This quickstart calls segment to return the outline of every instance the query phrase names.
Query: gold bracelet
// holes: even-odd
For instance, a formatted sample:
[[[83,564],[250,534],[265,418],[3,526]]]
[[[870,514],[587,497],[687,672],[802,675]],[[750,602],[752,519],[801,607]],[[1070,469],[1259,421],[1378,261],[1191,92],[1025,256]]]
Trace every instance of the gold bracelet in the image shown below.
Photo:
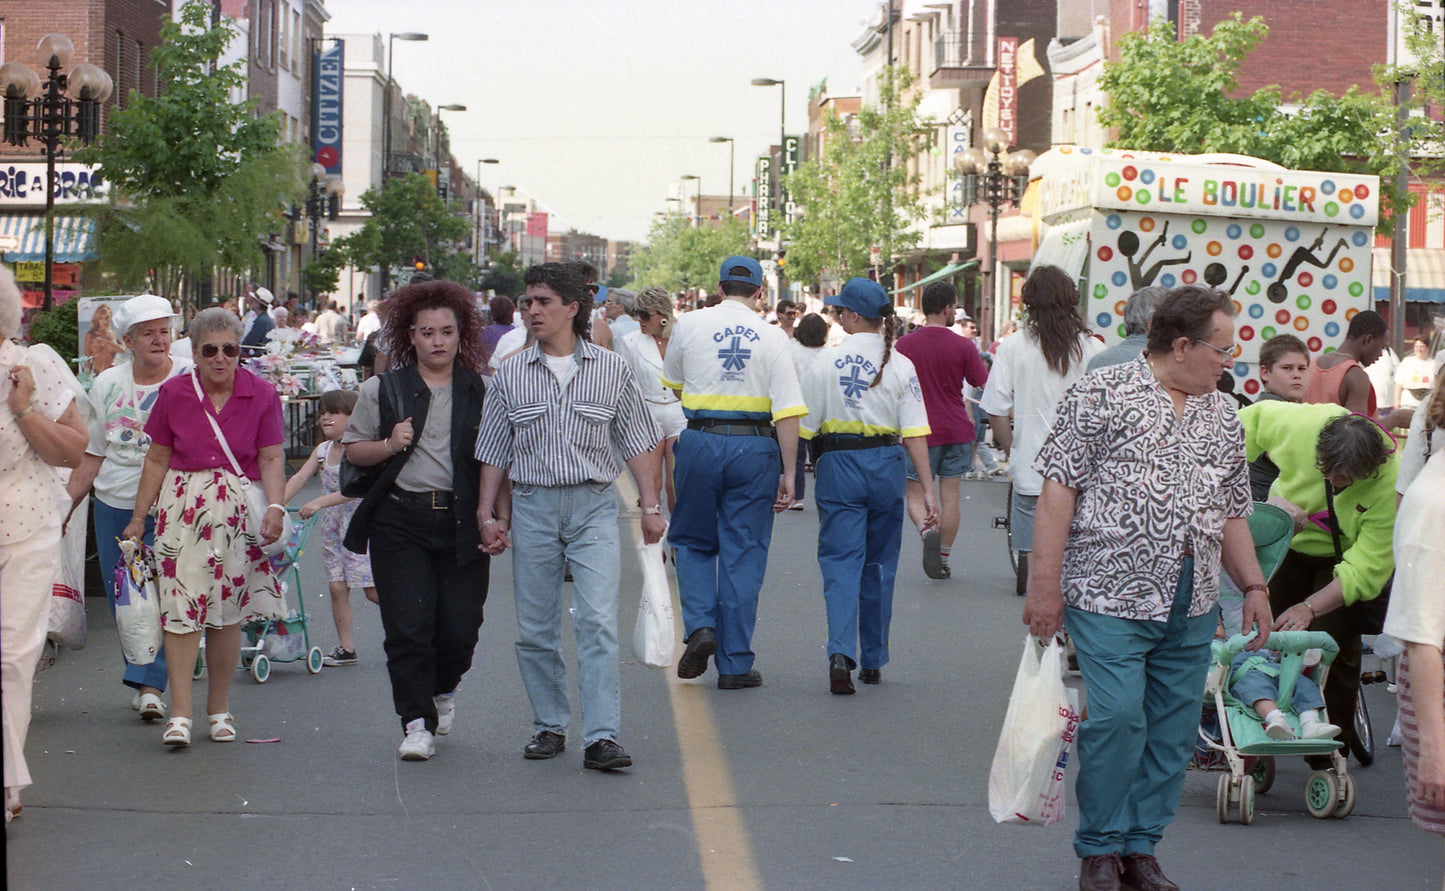
[[[1312,620],[1317,619],[1318,615],[1308,600],[1309,599],[1301,600],[1301,605],[1305,606],[1311,612]]]

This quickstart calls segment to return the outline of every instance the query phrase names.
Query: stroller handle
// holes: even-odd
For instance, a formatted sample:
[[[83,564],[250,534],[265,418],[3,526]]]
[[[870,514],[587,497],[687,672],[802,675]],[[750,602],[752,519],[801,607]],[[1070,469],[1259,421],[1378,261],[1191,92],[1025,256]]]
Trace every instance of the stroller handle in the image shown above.
[[[1331,663],[1339,652],[1339,646],[1328,633],[1304,631],[1275,631],[1270,634],[1266,642],[1266,648],[1285,654],[1301,654],[1310,649],[1320,649],[1322,653],[1322,662],[1327,665]],[[1221,658],[1226,664],[1246,648],[1248,643],[1255,639],[1257,632],[1252,630],[1248,635],[1237,634],[1233,636],[1224,644]]]

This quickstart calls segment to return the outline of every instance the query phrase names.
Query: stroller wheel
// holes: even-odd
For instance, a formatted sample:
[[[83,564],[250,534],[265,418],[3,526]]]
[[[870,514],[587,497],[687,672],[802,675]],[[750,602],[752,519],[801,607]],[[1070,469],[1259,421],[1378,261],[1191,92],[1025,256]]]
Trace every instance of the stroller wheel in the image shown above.
[[[1231,777],[1227,773],[1220,776],[1217,787],[1217,816],[1220,823],[1226,825],[1229,821],[1229,794]]]
[[[1331,816],[1338,819],[1343,819],[1351,813],[1356,802],[1356,784],[1353,776],[1346,774],[1337,805]]]
[[[312,674],[318,674],[321,670],[323,666],[323,655],[322,650],[318,647],[312,647],[308,653],[307,660],[307,669]]]
[[[1245,774],[1240,781],[1240,786],[1238,808],[1238,816],[1240,824],[1247,825],[1252,823],[1255,812],[1255,792],[1254,777]]]
[[[270,674],[270,660],[265,654],[258,654],[254,659],[251,665],[251,672],[255,681],[259,684],[265,683],[268,679]]]
[[[1307,782],[1305,793],[1305,802],[1310,815],[1319,819],[1329,818],[1334,812],[1339,801],[1340,788],[1338,779],[1332,770],[1320,770],[1313,773]]]
[[[1266,794],[1272,786],[1275,779],[1276,771],[1274,756],[1259,756],[1254,758],[1251,766],[1248,771],[1249,775],[1254,778],[1254,786],[1256,794]]]

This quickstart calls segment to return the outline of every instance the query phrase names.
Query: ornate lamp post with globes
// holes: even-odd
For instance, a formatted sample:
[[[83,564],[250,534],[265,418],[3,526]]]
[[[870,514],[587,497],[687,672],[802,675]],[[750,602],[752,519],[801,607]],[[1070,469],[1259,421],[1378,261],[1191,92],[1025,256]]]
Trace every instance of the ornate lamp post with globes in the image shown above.
[[[964,179],[965,204],[986,204],[989,209],[990,233],[990,261],[984,271],[991,299],[997,299],[998,243],[998,222],[1000,208],[1006,205],[1018,207],[1028,183],[1029,168],[1036,156],[1034,152],[1024,149],[1005,155],[1010,145],[1007,131],[994,127],[984,130],[982,147],[974,146],[956,155],[955,169]]]
[[[102,69],[87,62],[70,67],[74,52],[72,41],[62,34],[51,33],[41,39],[38,49],[39,61],[48,73],[43,83],[37,73],[20,62],[12,61],[0,66],[0,91],[4,97],[3,139],[11,145],[25,146],[32,137],[44,147],[47,166],[44,309],[49,310],[53,304],[55,162],[65,140],[78,137],[84,143],[91,143],[99,133],[100,106],[112,93],[113,81]]]

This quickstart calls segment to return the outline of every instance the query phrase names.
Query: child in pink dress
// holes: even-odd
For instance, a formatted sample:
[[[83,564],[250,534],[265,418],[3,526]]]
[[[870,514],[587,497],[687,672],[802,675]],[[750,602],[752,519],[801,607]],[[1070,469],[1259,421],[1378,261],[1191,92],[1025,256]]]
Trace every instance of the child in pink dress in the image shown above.
[[[342,438],[358,399],[356,391],[333,390],[322,393],[318,405],[318,422],[324,438],[301,468],[286,484],[285,496],[287,503],[320,468],[323,494],[302,506],[299,511],[301,519],[308,519],[318,511],[327,510],[322,522],[323,544],[323,560],[328,576],[333,616],[340,644],[322,659],[324,665],[333,667],[357,664],[352,613],[349,596],[352,588],[361,587],[370,602],[378,602],[368,554],[355,554],[344,548],[342,541],[359,501],[340,495],[339,470],[342,450],[334,447]]]

